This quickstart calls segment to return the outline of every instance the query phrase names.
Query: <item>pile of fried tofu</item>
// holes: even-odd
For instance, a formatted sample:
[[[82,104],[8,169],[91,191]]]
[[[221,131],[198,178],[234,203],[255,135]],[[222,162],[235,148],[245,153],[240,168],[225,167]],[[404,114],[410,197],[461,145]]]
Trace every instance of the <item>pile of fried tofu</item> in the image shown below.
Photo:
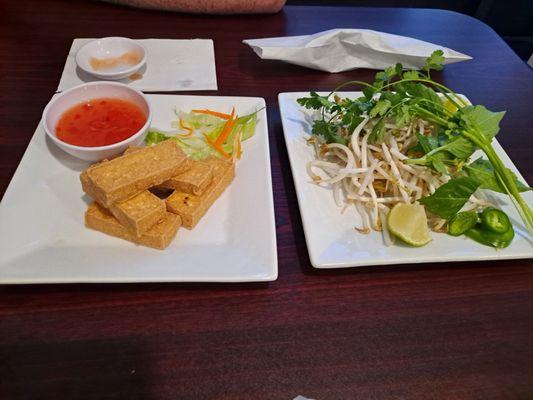
[[[121,156],[92,165],[80,175],[83,191],[95,201],[89,205],[85,215],[85,224],[89,228],[139,244],[163,250],[170,244],[180,226],[190,229],[194,228],[210,207],[232,181],[235,175],[234,163],[214,156],[200,161],[189,159],[174,140],[167,140],[159,144],[149,147],[131,147]]]

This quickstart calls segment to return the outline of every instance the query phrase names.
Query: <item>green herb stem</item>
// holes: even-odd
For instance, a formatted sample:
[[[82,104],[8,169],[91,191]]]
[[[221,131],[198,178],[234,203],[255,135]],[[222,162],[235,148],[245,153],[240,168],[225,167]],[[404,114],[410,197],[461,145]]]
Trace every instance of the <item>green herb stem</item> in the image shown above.
[[[458,108],[464,107],[468,105],[465,101],[458,96],[454,91],[447,87],[430,79],[416,78],[408,78],[406,79],[402,79],[398,81],[385,85],[380,89],[383,90],[390,86],[396,85],[400,83],[409,82],[423,82],[444,90],[446,93],[450,93],[454,95],[457,99],[459,104],[462,104]]]
[[[449,101],[459,110],[467,104],[462,105],[457,102],[450,96],[448,92],[441,90],[443,89],[438,88],[439,92],[439,93],[443,94],[445,98]],[[460,97],[454,92],[452,92],[454,96],[458,99],[460,99]]]
[[[436,115],[436,114],[426,109],[419,106],[419,105],[416,104],[412,106],[412,108],[418,114],[423,117],[430,121],[446,127],[448,125],[448,121],[447,121],[441,117]]]
[[[418,100],[419,103],[426,103],[434,107],[435,107],[436,111],[441,112],[439,113],[444,114],[445,117],[449,118],[453,117],[453,113],[448,110],[441,104],[436,103],[428,99],[423,98]]]
[[[521,196],[513,176],[512,176],[496,153],[491,144],[486,141],[485,137],[476,132],[467,131],[463,131],[464,135],[475,143],[486,155],[493,167],[497,178],[513,202],[514,205],[524,222],[531,236],[533,236],[533,213]]]

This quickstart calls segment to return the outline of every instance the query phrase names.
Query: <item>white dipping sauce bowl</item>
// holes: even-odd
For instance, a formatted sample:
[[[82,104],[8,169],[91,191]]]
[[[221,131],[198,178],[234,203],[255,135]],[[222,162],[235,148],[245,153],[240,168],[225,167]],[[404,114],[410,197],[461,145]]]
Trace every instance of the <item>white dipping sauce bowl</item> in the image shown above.
[[[42,121],[44,129],[48,137],[59,147],[66,152],[77,158],[88,161],[99,161],[103,159],[112,157],[125,151],[129,146],[133,146],[141,144],[145,137],[151,124],[152,116],[150,105],[145,95],[139,91],[121,83],[113,82],[93,82],[80,85],[63,92],[49,102],[45,108],[42,117]],[[58,121],[64,113],[75,105],[86,102],[90,100],[104,97],[107,98],[116,98],[132,102],[136,105],[143,111],[147,118],[145,123],[139,131],[122,141],[105,146],[91,147],[78,146],[67,143],[57,138],[55,131]]]
[[[136,41],[128,38],[120,37],[107,37],[91,41],[79,49],[76,55],[76,63],[82,70],[100,79],[107,80],[118,80],[126,78],[137,72],[146,62],[146,51],[144,47]],[[118,57],[129,52],[135,52],[142,58],[136,65],[118,65],[109,69],[95,70],[91,65],[90,61],[92,57],[103,59],[113,57]]]

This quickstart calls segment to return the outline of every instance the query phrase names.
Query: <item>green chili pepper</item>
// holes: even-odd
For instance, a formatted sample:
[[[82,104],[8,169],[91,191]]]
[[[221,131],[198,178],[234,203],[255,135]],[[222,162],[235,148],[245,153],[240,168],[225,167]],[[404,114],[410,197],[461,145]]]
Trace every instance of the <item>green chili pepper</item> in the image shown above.
[[[511,224],[509,219],[507,215],[502,211],[498,209],[492,208],[487,208],[481,213],[480,217],[483,228],[489,231],[502,234],[506,232],[511,228]]]
[[[460,212],[452,217],[448,224],[448,233],[453,236],[459,236],[463,234],[467,231],[475,226],[478,221],[478,214],[474,211],[467,211],[465,212]]]
[[[513,239],[515,234],[512,225],[510,227],[506,232],[502,233],[497,233],[489,231],[484,229],[482,224],[478,224],[464,233],[466,236],[478,242],[479,243],[497,248],[505,248],[509,246]]]

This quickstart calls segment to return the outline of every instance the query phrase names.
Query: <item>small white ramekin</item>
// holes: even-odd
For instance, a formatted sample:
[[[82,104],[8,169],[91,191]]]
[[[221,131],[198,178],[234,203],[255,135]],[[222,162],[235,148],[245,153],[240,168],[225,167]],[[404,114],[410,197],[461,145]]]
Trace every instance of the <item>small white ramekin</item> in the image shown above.
[[[99,161],[105,158],[112,157],[124,151],[130,146],[139,145],[144,139],[150,126],[152,117],[152,113],[150,105],[146,97],[143,93],[124,84],[115,82],[105,82],[93,82],[80,85],[63,92],[49,102],[43,111],[42,122],[45,131],[48,137],[59,147],[66,152],[80,159],[88,161]],[[124,140],[110,145],[94,147],[86,147],[69,144],[56,137],[55,130],[58,122],[63,113],[76,105],[97,98],[117,98],[132,102],[138,106],[145,114],[147,118],[146,122],[140,130],[131,136]]]
[[[109,80],[118,80],[126,78],[137,72],[146,62],[146,50],[141,44],[134,40],[122,37],[108,37],[97,39],[90,42],[81,47],[76,54],[76,62],[79,68],[88,73],[100,79]],[[91,65],[90,61],[92,57],[103,59],[110,57],[118,57],[127,52],[134,52],[140,55],[141,59],[136,65],[119,65],[109,70],[95,70]]]

